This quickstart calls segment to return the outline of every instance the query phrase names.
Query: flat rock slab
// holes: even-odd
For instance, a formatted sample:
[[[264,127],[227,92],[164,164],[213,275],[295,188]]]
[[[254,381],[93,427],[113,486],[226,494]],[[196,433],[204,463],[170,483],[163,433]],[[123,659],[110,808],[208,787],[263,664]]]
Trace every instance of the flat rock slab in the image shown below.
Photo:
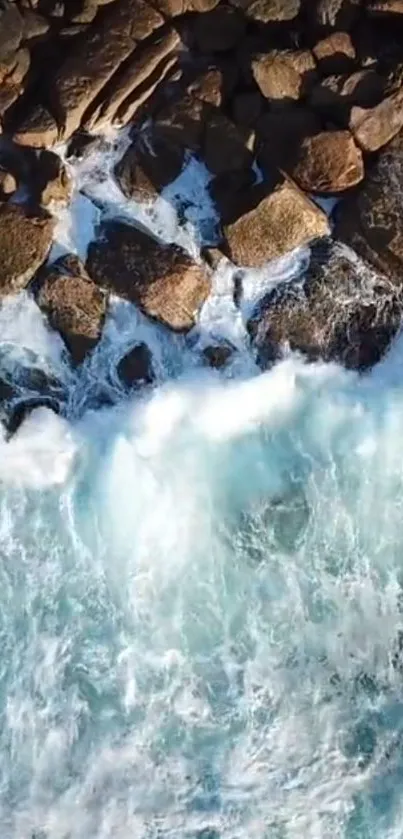
[[[372,108],[367,109],[356,106],[352,108],[350,119],[350,128],[358,145],[366,152],[375,152],[387,144],[403,127],[403,88],[401,88]]]
[[[336,214],[335,235],[354,248],[357,252],[382,271],[390,273],[397,284],[402,284],[403,275],[403,132],[402,130],[381,153],[377,161],[368,172],[364,182],[357,192],[342,202]]]
[[[300,146],[298,162],[291,172],[292,176],[301,188],[309,192],[325,194],[332,194],[342,192],[360,183],[364,176],[364,165],[361,150],[356,146],[353,136],[347,131],[325,131],[304,139]]]
[[[95,347],[100,338],[106,310],[106,296],[96,283],[90,279],[79,259],[72,254],[58,260],[52,265],[42,271],[38,279],[39,283],[37,298],[38,305],[46,314],[52,327],[59,332],[66,345],[75,364],[81,364],[88,352]]]
[[[54,219],[44,211],[39,210],[31,212],[23,206],[9,203],[0,206],[0,296],[19,291],[27,286],[45,260],[51,247],[54,225]]]
[[[252,209],[224,228],[226,250],[230,259],[239,266],[259,267],[271,260],[282,256],[296,247],[304,245],[315,239],[328,235],[330,231],[327,216],[290,180],[286,176],[279,174],[276,187]]]
[[[400,327],[403,305],[402,294],[387,277],[381,276],[361,260],[348,247],[329,241],[314,248],[311,260],[303,285],[290,283],[278,287],[266,297],[255,313],[248,325],[257,349],[261,366],[268,367],[288,349],[304,353],[311,362],[320,359],[335,360],[352,369],[363,370],[370,368],[380,360]]]
[[[139,306],[146,314],[176,331],[187,331],[194,325],[195,315],[209,293],[210,285],[208,277],[203,266],[199,265],[184,251],[179,246],[162,244],[143,231],[127,224],[116,222],[104,224],[102,239],[90,243],[86,268],[89,274],[99,285]]]

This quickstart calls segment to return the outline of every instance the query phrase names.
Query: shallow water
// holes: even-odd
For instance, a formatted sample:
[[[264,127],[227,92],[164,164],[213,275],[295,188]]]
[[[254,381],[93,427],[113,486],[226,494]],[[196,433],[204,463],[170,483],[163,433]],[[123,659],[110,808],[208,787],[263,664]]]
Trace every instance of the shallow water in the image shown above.
[[[0,439],[0,818],[2,839],[313,839],[401,839],[403,832],[403,656],[399,660],[399,632],[403,630],[403,342],[398,340],[383,363],[366,377],[290,356],[263,375],[258,370],[246,340],[245,319],[255,299],[271,284],[297,275],[307,256],[300,252],[266,270],[245,275],[241,310],[233,305],[233,270],[221,267],[194,333],[186,340],[148,323],[133,307],[114,299],[101,345],[79,372],[70,371],[60,339],[49,330],[32,300],[26,294],[7,302],[0,312],[0,356],[4,370],[33,364],[60,377],[69,393],[65,416],[57,417],[45,409],[36,410],[9,443]],[[137,394],[124,391],[115,374],[119,357],[138,340],[146,340],[153,351],[157,375],[156,385]],[[232,362],[222,374],[202,368],[199,351],[213,337],[228,337],[237,348]],[[77,196],[71,216],[60,216],[59,249],[69,241],[85,252],[86,222],[78,226],[81,199]],[[198,232],[175,224],[166,236],[197,250]],[[94,214],[118,212],[120,197],[107,189]],[[77,188],[100,189],[93,171],[77,173]],[[162,231],[166,207],[145,211]],[[100,390],[115,404],[100,409]]]

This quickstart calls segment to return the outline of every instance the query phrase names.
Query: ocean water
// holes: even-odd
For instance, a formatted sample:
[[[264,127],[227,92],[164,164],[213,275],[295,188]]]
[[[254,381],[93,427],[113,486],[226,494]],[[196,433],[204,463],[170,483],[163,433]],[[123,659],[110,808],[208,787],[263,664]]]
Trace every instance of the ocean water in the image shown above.
[[[5,302],[0,311],[0,360],[5,373],[34,365],[61,378],[68,395],[61,417],[44,408],[36,409],[11,440],[0,438],[0,834],[3,839],[381,839],[401,839],[403,832],[403,344],[398,337],[385,360],[364,377],[330,364],[308,364],[292,353],[264,374],[258,370],[246,337],[245,322],[253,303],[272,284],[298,276],[309,254],[301,251],[259,272],[244,272],[242,306],[233,303],[234,269],[222,264],[195,329],[186,339],[148,322],[135,308],[114,298],[100,346],[78,372],[69,367],[60,339],[48,327],[32,299],[26,293]],[[214,215],[203,193],[207,175],[195,162],[155,207],[146,208],[125,202],[109,176],[115,149],[75,167],[76,191],[70,212],[60,210],[54,256],[70,247],[82,255],[102,215],[133,217],[197,255],[201,240],[214,236]],[[155,386],[136,392],[125,391],[115,374],[119,357],[138,340],[146,340],[154,354]],[[201,364],[201,348],[220,337],[232,340],[237,351],[223,372],[208,370]],[[175,202],[182,190],[190,192],[187,218],[179,224]]]

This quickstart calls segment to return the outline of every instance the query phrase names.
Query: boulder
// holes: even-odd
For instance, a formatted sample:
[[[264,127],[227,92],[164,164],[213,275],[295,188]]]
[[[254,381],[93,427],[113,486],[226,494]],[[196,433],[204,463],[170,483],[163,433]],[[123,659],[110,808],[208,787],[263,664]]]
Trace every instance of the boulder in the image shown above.
[[[228,224],[236,220],[242,214],[244,203],[248,204],[248,198],[250,191],[256,180],[256,176],[254,170],[250,167],[243,169],[238,169],[231,171],[226,171],[212,179],[209,185],[209,193],[221,218],[222,224]]]
[[[40,104],[36,104],[27,110],[26,114],[18,124],[13,136],[14,141],[21,145],[42,148],[54,145],[57,141],[58,137],[58,128],[55,120],[46,108]]]
[[[17,7],[14,3],[3,0],[0,7],[0,63],[10,56],[14,56],[20,45],[23,35],[23,20]]]
[[[5,169],[0,168],[0,201],[5,201],[16,191],[17,187],[17,182],[13,174]]]
[[[46,258],[51,247],[54,224],[53,218],[43,210],[30,210],[22,205],[8,203],[0,206],[0,297],[18,291],[26,287]]]
[[[27,417],[35,410],[43,407],[52,411],[56,414],[60,413],[61,406],[59,400],[53,397],[47,396],[33,396],[35,397],[22,398],[15,401],[11,409],[8,413],[5,423],[8,438],[16,433]]]
[[[179,175],[184,163],[184,150],[179,146],[165,142],[151,133],[151,135],[131,145],[117,164],[115,168],[115,176],[122,191],[127,198],[142,201],[154,200],[167,185]]]
[[[384,99],[373,108],[361,108],[357,106],[353,107],[350,116],[350,128],[358,145],[366,152],[375,152],[387,144],[400,130],[403,126],[403,87]]]
[[[323,118],[344,126],[349,126],[351,110],[355,105],[363,108],[371,108],[380,103],[385,93],[386,80],[373,69],[362,69],[351,74],[333,75],[326,78],[312,88],[309,98],[310,106]]]
[[[67,204],[70,200],[72,189],[72,182],[67,170],[60,157],[51,151],[46,150],[42,150],[39,154],[33,169],[33,178],[32,187],[35,199],[44,206],[48,206],[52,202]]]
[[[210,171],[215,175],[239,169],[245,169],[253,164],[253,155],[248,146],[249,132],[244,133],[238,128],[218,109],[211,108],[208,119],[206,120],[202,151],[203,160]]]
[[[392,15],[403,15],[403,0],[368,0],[368,5],[367,10],[369,14],[377,16]]]
[[[349,245],[381,271],[388,273],[395,278],[396,282],[400,282],[403,275],[403,220],[402,209],[403,135],[402,130],[380,154],[376,163],[368,170],[366,179],[360,189],[340,204],[336,214],[335,235]]]
[[[301,4],[301,0],[231,0],[232,4],[242,8],[247,16],[251,20],[263,23],[285,23],[295,19],[299,13]]]
[[[106,296],[96,283],[89,277],[79,259],[72,254],[61,258],[41,272],[38,280],[37,303],[46,314],[53,329],[59,332],[70,353],[74,364],[80,364],[86,356],[96,345],[100,338],[106,310]]]
[[[58,121],[61,135],[65,139],[69,138],[79,127],[86,112],[115,73],[128,58],[138,44],[149,36],[165,22],[160,14],[142,0],[122,0],[107,9],[101,21],[96,21],[88,30],[86,38],[80,39],[64,61],[52,80],[50,93],[52,108]]]
[[[316,77],[315,70],[316,66],[314,58],[311,52],[307,50],[273,50],[269,52],[261,54],[252,60],[252,70],[254,78],[264,97],[268,99],[273,105],[284,103],[288,104],[292,100],[298,101],[309,89]]]
[[[224,226],[225,242],[225,249],[230,259],[239,266],[259,267],[271,260],[282,256],[293,249],[315,239],[329,234],[329,223],[326,216],[289,178],[279,173],[269,193],[262,198],[260,187],[256,192],[258,203],[232,223]]]
[[[318,69],[323,75],[327,75],[349,73],[354,67],[356,56],[355,50],[349,33],[337,31],[331,34],[317,43],[312,50],[316,60]]]
[[[357,147],[351,134],[347,131],[326,131],[306,138],[302,141],[299,151],[298,163],[292,168],[292,176],[301,188],[307,191],[325,194],[342,192],[358,184],[364,178],[364,165],[361,150]]]
[[[235,123],[241,126],[250,127],[256,127],[259,118],[262,114],[264,106],[264,101],[260,93],[254,91],[238,92],[232,100],[232,117]]]
[[[23,23],[23,38],[24,42],[29,42],[30,46],[44,39],[49,31],[50,27],[49,21],[43,16],[28,8],[21,11]]]
[[[167,19],[185,14],[187,12],[192,12],[205,13],[216,7],[220,0],[155,0],[154,5],[161,13]]]
[[[205,122],[207,115],[210,111],[210,106],[197,97],[186,93],[183,97],[166,105],[157,112],[154,121],[155,130],[161,140],[195,152],[199,151],[202,143]]]
[[[119,118],[122,112],[129,113],[131,119],[137,110],[136,106],[140,107],[151,95],[166,73],[166,67],[171,68],[176,60],[176,53],[180,44],[180,36],[171,26],[156,42],[146,43],[143,48],[134,51],[126,62],[113,84],[106,88],[104,95],[97,98],[94,110],[88,109],[85,120],[85,126],[90,129],[109,124],[115,120],[120,122],[127,121]],[[167,65],[168,56],[171,59]]]
[[[189,83],[187,90],[187,94],[198,99],[217,107],[222,106],[228,85],[227,81],[222,70],[218,68],[213,67],[199,75]]]
[[[352,369],[364,370],[379,362],[400,327],[403,304],[402,294],[387,277],[378,275],[349,249],[338,243],[328,242],[314,249],[304,283],[285,283],[269,293],[257,309],[248,325],[258,352],[258,358],[261,365],[265,368],[282,355],[285,349],[297,350],[306,355],[311,362],[320,359],[327,361],[335,360]]]
[[[151,384],[154,380],[154,375],[152,354],[147,345],[143,342],[133,347],[126,355],[122,357],[117,366],[117,372],[120,379],[126,386],[130,388],[144,384]]]
[[[197,17],[193,26],[192,33],[196,47],[199,51],[207,53],[216,52],[224,52],[235,48],[241,40],[243,36],[245,28],[245,19],[242,13],[237,9],[231,6],[219,5],[214,9],[204,14]]]
[[[210,284],[205,270],[178,246],[162,244],[144,231],[124,223],[112,222],[104,224],[102,239],[90,243],[88,251],[87,268],[88,272],[101,286],[139,306],[146,314],[176,331],[187,331],[193,326],[196,312],[208,295]]]
[[[328,28],[351,29],[359,14],[361,4],[361,0],[317,0],[313,4],[313,19],[316,24],[321,27]]]
[[[204,362],[209,366],[215,369],[222,369],[228,363],[234,352],[234,347],[228,343],[221,343],[219,344],[211,345],[204,348],[202,354]]]

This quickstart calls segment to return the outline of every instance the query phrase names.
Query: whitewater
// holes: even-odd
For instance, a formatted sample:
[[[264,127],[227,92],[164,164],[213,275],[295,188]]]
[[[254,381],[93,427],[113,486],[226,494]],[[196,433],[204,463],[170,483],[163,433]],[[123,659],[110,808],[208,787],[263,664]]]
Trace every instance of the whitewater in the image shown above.
[[[15,377],[22,368],[37,367],[61,380],[68,396],[59,417],[45,407],[34,410],[11,439],[0,438],[0,839],[381,839],[402,839],[403,828],[403,341],[398,337],[385,359],[366,376],[346,371],[334,364],[310,364],[291,352],[267,372],[258,370],[244,325],[256,300],[275,283],[298,278],[310,254],[302,250],[259,271],[243,272],[241,303],[234,304],[235,269],[224,261],[214,273],[211,293],[190,336],[177,336],[151,322],[130,304],[113,298],[101,342],[81,368],[70,368],[60,338],[50,330],[32,298],[25,293],[5,301],[0,311],[0,354],[2,370]],[[194,162],[151,208],[125,201],[109,173],[128,139],[124,134],[74,167],[75,191],[70,209],[59,210],[53,258],[70,249],[83,256],[100,218],[117,216],[141,223],[198,256],[202,242],[214,237],[214,213],[206,194],[206,171]],[[138,341],[145,341],[152,350],[156,379],[154,386],[128,392],[116,374],[117,361]],[[236,350],[224,370],[210,370],[202,364],[202,349],[214,340],[230,340]],[[179,219],[176,202],[185,191],[188,198],[185,218]]]

